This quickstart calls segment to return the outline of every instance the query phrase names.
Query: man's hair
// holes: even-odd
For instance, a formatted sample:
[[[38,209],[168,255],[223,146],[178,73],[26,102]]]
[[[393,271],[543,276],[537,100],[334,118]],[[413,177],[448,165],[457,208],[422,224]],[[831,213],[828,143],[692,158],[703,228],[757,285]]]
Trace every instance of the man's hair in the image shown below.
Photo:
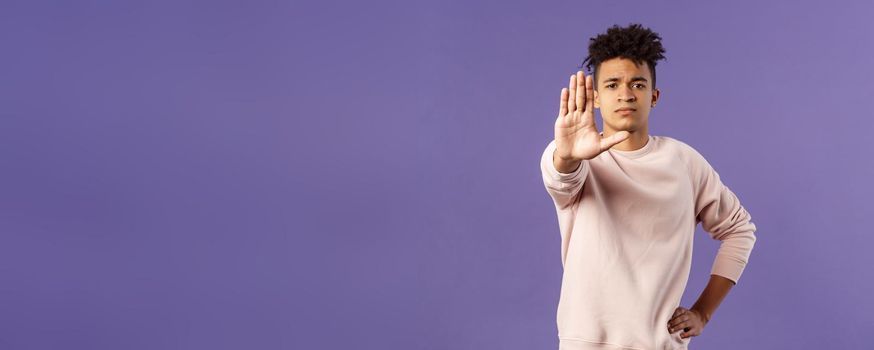
[[[617,57],[629,59],[639,65],[643,62],[647,62],[652,78],[652,88],[655,89],[656,75],[655,67],[658,60],[665,59],[663,46],[659,34],[638,24],[631,24],[627,27],[620,27],[616,25],[608,28],[607,32],[590,39],[588,50],[590,55],[582,62],[594,76],[594,80],[597,90],[597,68],[603,62]]]

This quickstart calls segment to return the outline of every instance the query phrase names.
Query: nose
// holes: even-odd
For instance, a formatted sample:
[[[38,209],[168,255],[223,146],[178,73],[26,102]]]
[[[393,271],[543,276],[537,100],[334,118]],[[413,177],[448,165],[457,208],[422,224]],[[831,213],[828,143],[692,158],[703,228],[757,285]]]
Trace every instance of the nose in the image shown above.
[[[636,99],[630,88],[626,87],[621,87],[618,96],[620,102],[634,102]]]

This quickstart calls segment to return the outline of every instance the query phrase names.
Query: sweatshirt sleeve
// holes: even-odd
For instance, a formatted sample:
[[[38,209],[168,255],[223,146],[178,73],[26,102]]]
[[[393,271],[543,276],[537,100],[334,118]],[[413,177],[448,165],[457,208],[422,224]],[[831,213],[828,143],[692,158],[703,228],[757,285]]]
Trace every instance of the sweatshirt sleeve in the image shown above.
[[[739,200],[733,192],[721,182],[719,175],[704,158],[696,151],[692,150],[692,171],[696,178],[695,205],[696,221],[701,223],[704,230],[709,233],[712,238],[721,242],[710,273],[728,278],[736,284],[743,272],[755,243],[756,239],[755,233],[757,227],[751,221],[751,216],[742,206]]]
[[[557,209],[561,210],[565,209],[572,204],[582,188],[589,171],[589,166],[588,161],[583,160],[578,168],[570,173],[561,173],[555,167],[553,161],[553,155],[556,148],[555,140],[552,140],[547,146],[541,157],[541,171],[545,187],[550,196],[553,200]]]

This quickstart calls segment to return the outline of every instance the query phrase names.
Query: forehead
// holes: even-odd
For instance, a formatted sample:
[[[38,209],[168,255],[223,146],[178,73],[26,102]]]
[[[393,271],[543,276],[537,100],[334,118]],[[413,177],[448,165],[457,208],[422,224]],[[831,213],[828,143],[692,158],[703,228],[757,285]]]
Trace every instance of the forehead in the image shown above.
[[[598,80],[601,81],[612,78],[618,78],[623,81],[626,81],[638,76],[642,76],[649,81],[652,81],[650,71],[646,62],[642,62],[638,65],[633,61],[629,59],[617,57],[603,62],[598,66]]]

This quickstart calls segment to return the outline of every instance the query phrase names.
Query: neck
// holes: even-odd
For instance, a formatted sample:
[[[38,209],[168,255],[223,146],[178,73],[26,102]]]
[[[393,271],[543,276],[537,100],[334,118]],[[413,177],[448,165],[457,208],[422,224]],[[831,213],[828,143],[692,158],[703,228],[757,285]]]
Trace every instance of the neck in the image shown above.
[[[637,150],[645,146],[649,139],[648,128],[644,127],[643,128],[630,132],[630,137],[623,141],[619,143],[611,148],[615,149],[622,151],[632,151]],[[604,137],[609,137],[616,132],[612,130],[607,130],[605,127],[603,134]]]

